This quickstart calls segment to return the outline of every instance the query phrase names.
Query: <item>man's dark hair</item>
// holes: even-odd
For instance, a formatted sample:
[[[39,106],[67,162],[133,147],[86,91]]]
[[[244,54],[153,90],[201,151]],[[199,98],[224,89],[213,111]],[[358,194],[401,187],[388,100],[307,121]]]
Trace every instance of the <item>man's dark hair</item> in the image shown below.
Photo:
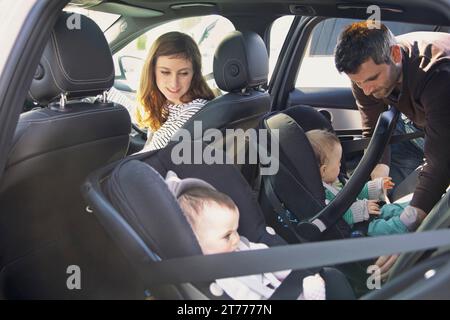
[[[354,23],[346,27],[340,35],[335,51],[335,64],[338,71],[348,74],[353,74],[357,73],[359,68],[367,59],[372,58],[376,64],[391,63],[391,46],[396,44],[395,38],[391,31],[384,25],[380,23],[380,28],[369,28],[368,23],[364,21]]]

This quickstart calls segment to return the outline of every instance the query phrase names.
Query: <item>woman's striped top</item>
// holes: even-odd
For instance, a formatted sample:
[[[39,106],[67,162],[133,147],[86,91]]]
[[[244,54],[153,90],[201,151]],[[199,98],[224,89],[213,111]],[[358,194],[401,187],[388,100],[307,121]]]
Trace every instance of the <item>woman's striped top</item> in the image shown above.
[[[153,132],[150,129],[148,132],[148,136],[147,141],[142,151],[139,152],[144,152],[163,148],[167,145],[174,134],[196,113],[205,105],[208,101],[204,99],[196,99],[188,103],[175,105],[171,104],[167,106],[169,112],[168,117],[165,123],[157,130]]]

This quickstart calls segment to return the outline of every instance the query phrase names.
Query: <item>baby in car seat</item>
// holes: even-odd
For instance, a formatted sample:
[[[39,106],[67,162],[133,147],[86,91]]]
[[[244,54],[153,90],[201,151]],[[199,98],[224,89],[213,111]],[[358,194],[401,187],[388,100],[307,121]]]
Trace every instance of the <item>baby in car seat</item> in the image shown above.
[[[202,180],[194,178],[179,179],[173,171],[168,171],[166,178],[166,183],[177,200],[197,239],[203,254],[214,254],[268,248],[264,243],[253,243],[238,234],[239,211],[233,200],[225,194],[218,191],[208,183]],[[253,300],[268,299],[291,271],[278,272],[222,279],[217,279],[214,284],[217,291],[223,291],[233,299],[248,299]],[[325,300],[325,283],[319,274],[303,278],[303,292],[298,299],[315,300]]]
[[[394,185],[390,177],[381,177],[366,183],[356,200],[344,214],[343,218],[351,227],[356,223],[369,220],[371,215],[377,217],[368,223],[368,228],[367,235],[372,236],[403,233],[417,229],[417,223],[410,220],[403,212],[408,203],[398,203],[379,205],[379,201],[383,199],[386,190],[391,189]],[[305,133],[311,144],[318,162],[320,173],[325,191],[326,205],[335,197],[342,187],[338,181],[338,177],[340,170],[340,163],[342,155],[342,147],[338,138],[334,133],[324,130],[312,130]]]

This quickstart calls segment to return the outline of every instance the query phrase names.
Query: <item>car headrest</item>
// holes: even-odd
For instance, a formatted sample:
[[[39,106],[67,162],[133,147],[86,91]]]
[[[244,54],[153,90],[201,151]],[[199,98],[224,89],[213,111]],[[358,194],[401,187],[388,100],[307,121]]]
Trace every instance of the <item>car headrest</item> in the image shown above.
[[[60,97],[61,93],[66,93],[68,98],[84,97],[97,95],[110,88],[114,81],[114,67],[111,53],[107,42],[100,28],[90,19],[82,15],[62,13],[55,25],[33,79],[29,92],[30,97],[41,104],[46,104]]]
[[[220,89],[229,92],[241,90],[247,88],[257,87],[266,83],[268,78],[268,54],[264,42],[258,34],[248,31],[242,32],[238,31],[234,31],[222,40],[215,52],[214,58],[213,69],[215,81]]]

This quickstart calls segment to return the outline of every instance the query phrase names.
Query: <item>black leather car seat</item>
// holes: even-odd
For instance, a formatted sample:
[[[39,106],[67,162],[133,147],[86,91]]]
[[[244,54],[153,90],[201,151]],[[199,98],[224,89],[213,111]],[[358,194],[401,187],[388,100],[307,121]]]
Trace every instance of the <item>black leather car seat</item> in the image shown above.
[[[244,130],[257,127],[263,116],[269,112],[271,101],[269,93],[264,88],[268,79],[268,56],[267,49],[261,37],[256,33],[249,31],[234,31],[224,38],[215,51],[213,69],[214,77],[218,87],[226,93],[208,103],[182,127],[188,130],[194,140],[203,138],[198,134],[203,134],[206,130],[214,128],[220,130],[223,134],[224,139],[219,139],[212,141],[203,141],[207,143],[212,142],[212,146],[223,149],[228,152],[232,151],[231,158],[237,159],[239,154],[246,151],[248,147]],[[227,129],[241,129],[244,131],[229,135],[225,135]],[[202,130],[194,131],[194,126],[197,121],[201,122]],[[234,141],[234,136],[239,137]]]
[[[0,187],[0,247],[1,291],[6,298],[50,298],[91,297],[92,292],[88,284],[90,280],[102,280],[93,275],[96,263],[88,264],[96,260],[107,260],[105,251],[94,252],[100,243],[106,239],[96,221],[87,213],[80,192],[80,186],[84,178],[94,169],[125,156],[128,148],[131,125],[129,113],[122,105],[104,102],[83,102],[80,98],[102,94],[114,84],[114,66],[108,44],[100,28],[90,19],[80,15],[80,29],[69,29],[66,22],[70,15],[64,12],[58,20],[51,34],[29,90],[30,97],[46,107],[23,113],[20,117],[8,156],[5,172]],[[83,290],[68,290],[66,280],[69,275],[65,272],[69,265],[79,265],[83,273]]]

